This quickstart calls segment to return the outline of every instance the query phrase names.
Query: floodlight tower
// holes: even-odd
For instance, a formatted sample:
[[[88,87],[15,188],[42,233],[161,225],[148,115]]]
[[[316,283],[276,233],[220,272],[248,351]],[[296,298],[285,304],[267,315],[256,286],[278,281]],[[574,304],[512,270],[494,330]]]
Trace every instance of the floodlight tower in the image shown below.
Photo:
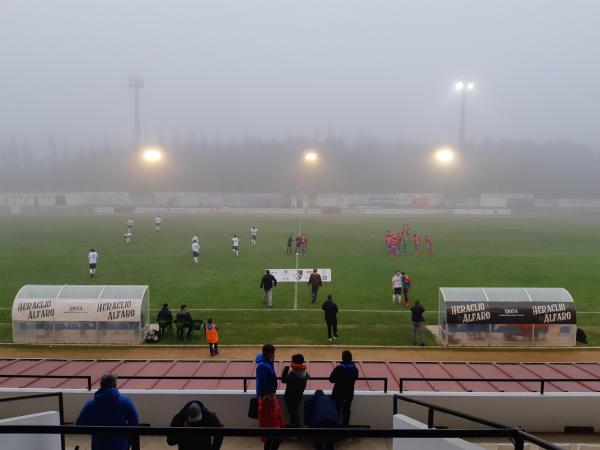
[[[475,87],[474,82],[467,82],[459,81],[455,83],[455,90],[461,93],[462,100],[461,101],[461,107],[459,127],[459,149],[464,150],[466,138],[466,96],[468,91],[473,91]]]
[[[139,89],[144,88],[144,82],[142,77],[137,77],[133,76],[129,78],[129,87],[134,89],[134,138],[136,149],[139,149],[141,145],[141,131],[140,124],[139,101]]]

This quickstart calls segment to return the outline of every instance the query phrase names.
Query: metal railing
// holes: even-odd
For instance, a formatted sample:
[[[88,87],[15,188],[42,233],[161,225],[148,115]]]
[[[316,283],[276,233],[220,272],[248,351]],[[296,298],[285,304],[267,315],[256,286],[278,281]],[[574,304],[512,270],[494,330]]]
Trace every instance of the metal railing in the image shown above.
[[[45,374],[41,375],[31,374],[4,374],[0,373],[0,379],[5,378],[20,378],[43,379],[85,379],[87,382],[87,389],[89,392],[92,388],[92,377],[89,375],[49,375]]]
[[[256,376],[154,376],[150,375],[146,376],[142,375],[116,375],[121,380],[189,380],[212,380],[216,381],[229,380],[235,380],[242,381],[243,392],[248,392],[248,381],[255,381]],[[40,375],[30,374],[26,375],[22,374],[4,374],[0,373],[0,379],[4,378],[61,379],[85,379],[87,382],[87,389],[89,392],[92,388],[92,377],[89,375]],[[383,384],[383,392],[388,393],[388,377],[359,377],[356,381],[381,381]],[[327,381],[330,377],[311,377],[306,381]],[[280,376],[277,380],[281,380]]]
[[[497,423],[489,420],[474,416],[454,410],[407,397],[403,395],[394,394],[393,401],[393,415],[398,414],[398,400],[418,405],[428,409],[428,415],[427,426],[429,431],[435,430],[435,412],[439,412],[466,420],[490,428],[482,431],[503,431],[507,433],[506,437],[512,441],[516,450],[523,450],[525,442],[530,442],[542,448],[550,450],[560,450],[560,447],[530,434],[515,426]],[[462,437],[471,437],[465,435]]]
[[[59,422],[62,427],[64,424],[64,401],[62,392],[57,392],[55,393],[49,393],[33,394],[21,396],[6,397],[0,398],[0,403],[4,403],[14,401],[19,401],[23,400],[44,398],[51,397],[58,397],[59,415]],[[65,438],[64,433],[60,433],[61,443],[61,449],[65,450]]]
[[[356,428],[202,428],[198,427],[168,428],[160,427],[70,426],[8,425],[0,427],[0,434],[6,433],[17,434],[62,434],[85,435],[121,435],[128,436],[130,441],[132,450],[140,450],[140,436],[212,436],[263,437],[285,438],[296,437],[333,440],[345,438],[417,438],[421,439],[442,438],[506,438],[514,440],[516,450],[523,450],[523,441],[533,442],[546,449],[553,450],[561,449],[547,442],[530,435],[517,428],[512,427],[484,429],[378,429]]]
[[[400,393],[404,393],[404,382],[413,381],[423,381],[427,382],[431,381],[438,382],[485,382],[492,383],[496,382],[519,383],[527,382],[534,383],[539,383],[540,386],[539,391],[542,396],[545,391],[545,383],[566,382],[572,382],[576,383],[587,382],[600,382],[600,378],[484,378],[464,378],[442,377],[401,377],[399,380],[399,389]]]
[[[121,376],[117,375],[119,379],[124,380],[215,380],[219,381],[222,380],[241,380],[243,383],[243,392],[248,392],[248,382],[257,380],[255,376]],[[383,392],[388,393],[388,377],[359,377],[356,381],[381,381],[383,384]],[[328,381],[330,377],[313,377],[309,377],[306,382],[315,381]],[[277,377],[278,380],[281,380],[281,377]]]

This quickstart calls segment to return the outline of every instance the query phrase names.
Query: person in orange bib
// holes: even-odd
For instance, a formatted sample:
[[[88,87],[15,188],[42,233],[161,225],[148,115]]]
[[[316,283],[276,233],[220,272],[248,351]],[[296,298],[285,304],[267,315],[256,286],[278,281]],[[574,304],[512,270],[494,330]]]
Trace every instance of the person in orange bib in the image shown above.
[[[216,325],[213,323],[213,319],[209,319],[205,328],[206,339],[208,343],[211,356],[218,354],[218,333]]]

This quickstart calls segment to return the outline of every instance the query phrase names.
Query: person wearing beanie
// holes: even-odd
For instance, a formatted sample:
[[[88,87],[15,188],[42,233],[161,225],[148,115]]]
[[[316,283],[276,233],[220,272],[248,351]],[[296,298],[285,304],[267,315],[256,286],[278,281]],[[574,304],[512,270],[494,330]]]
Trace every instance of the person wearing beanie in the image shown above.
[[[286,388],[284,396],[284,400],[289,414],[291,427],[298,428],[301,426],[298,410],[301,403],[308,379],[310,378],[304,358],[302,354],[296,354],[292,356],[291,366],[284,366],[281,379],[282,383],[286,384]]]
[[[216,414],[208,410],[202,402],[198,401],[189,401],[183,407],[173,418],[170,425],[172,427],[194,427],[217,428],[222,428],[223,426]],[[222,444],[223,438],[222,434],[216,434],[212,435],[198,435],[194,436],[188,435],[167,435],[167,444],[171,446],[178,445],[178,450],[219,450]]]

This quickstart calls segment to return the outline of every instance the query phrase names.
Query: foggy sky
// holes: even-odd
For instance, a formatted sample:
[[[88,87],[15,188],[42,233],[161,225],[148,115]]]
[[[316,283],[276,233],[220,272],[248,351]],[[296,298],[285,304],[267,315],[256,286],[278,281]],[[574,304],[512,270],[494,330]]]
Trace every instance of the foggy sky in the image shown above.
[[[0,138],[21,137],[44,141],[51,135],[75,144],[131,139],[133,124],[133,95],[127,81],[130,75],[144,76],[145,86],[141,93],[142,129],[150,136],[197,133],[235,138],[248,134],[261,136],[314,135],[315,129],[350,138],[363,131],[386,140],[401,138],[429,142],[456,143],[460,98],[452,89],[456,79],[475,81],[477,90],[468,96],[468,139],[568,140],[600,147],[600,0],[480,0],[466,1],[334,0],[139,1],[117,0],[1,0],[0,7]]]

